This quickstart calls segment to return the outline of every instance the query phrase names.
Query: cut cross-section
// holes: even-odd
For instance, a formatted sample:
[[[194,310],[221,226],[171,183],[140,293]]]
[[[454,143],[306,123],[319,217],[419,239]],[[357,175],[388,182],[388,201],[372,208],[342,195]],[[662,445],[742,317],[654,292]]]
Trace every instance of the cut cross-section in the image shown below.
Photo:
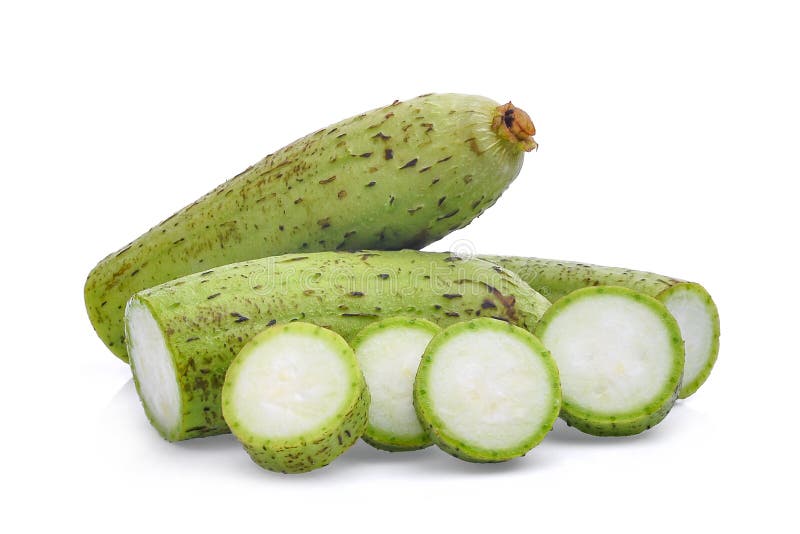
[[[605,286],[577,290],[556,301],[537,326],[536,333],[551,352],[558,365],[561,377],[563,397],[562,416],[568,423],[585,432],[597,435],[627,435],[642,432],[662,420],[674,404],[680,385],[684,362],[683,342],[677,322],[662,303],[648,296],[623,287]]]
[[[222,392],[222,411],[226,422],[256,463],[267,469],[290,473],[303,472],[325,466],[342,453],[360,437],[366,427],[369,398],[365,382],[351,349],[341,336],[331,331],[311,324],[295,322],[269,328],[251,340],[236,357],[228,370]]]
[[[560,397],[558,373],[555,363],[539,340],[527,331],[498,320],[482,318],[453,325],[434,337],[425,352],[415,381],[414,400],[418,415],[436,444],[445,451],[464,460],[479,462],[499,462],[523,455],[540,442],[551,428],[559,413]]]

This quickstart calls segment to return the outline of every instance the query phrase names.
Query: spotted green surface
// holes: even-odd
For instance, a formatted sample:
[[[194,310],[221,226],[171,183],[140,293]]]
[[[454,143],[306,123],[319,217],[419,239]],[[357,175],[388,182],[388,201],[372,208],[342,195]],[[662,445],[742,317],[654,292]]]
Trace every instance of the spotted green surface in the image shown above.
[[[696,392],[709,376],[718,356],[720,332],[720,321],[717,308],[709,293],[699,284],[644,271],[557,260],[525,257],[497,256],[482,256],[482,258],[499,264],[516,273],[534,289],[553,302],[580,288],[596,286],[618,286],[625,287],[655,298],[663,303],[674,291],[685,290],[693,293],[704,303],[712,324],[712,341],[702,371],[692,380],[682,384],[678,398],[685,398]]]
[[[228,432],[228,428],[221,416],[219,395],[229,363],[248,341],[266,327],[278,323],[305,321],[331,329],[350,341],[360,329],[377,320],[400,315],[426,319],[443,327],[475,317],[496,317],[531,330],[550,304],[510,271],[479,259],[462,260],[445,253],[433,253],[405,250],[398,251],[325,252],[286,255],[232,264],[184,277],[138,293],[134,298],[148,307],[163,333],[176,370],[182,407],[179,427],[171,432],[155,425],[166,439],[173,441]],[[133,365],[134,378],[138,389],[137,371]]]
[[[478,318],[449,327],[433,338],[424,353],[414,384],[414,404],[419,418],[436,445],[444,451],[462,460],[479,463],[491,463],[507,461],[524,455],[541,442],[551,429],[559,415],[561,403],[561,392],[558,369],[555,361],[539,339],[528,331],[504,322],[486,318]],[[429,376],[431,367],[438,351],[446,342],[463,333],[476,331],[498,331],[510,334],[525,343],[543,361],[550,379],[549,385],[551,393],[552,404],[547,415],[531,431],[527,438],[515,446],[504,449],[488,449],[470,442],[466,436],[457,436],[439,416],[431,401],[429,391]]]
[[[315,132],[271,154],[104,259],[91,271],[85,285],[85,305],[97,334],[115,355],[127,361],[122,315],[128,298],[138,291],[192,273],[235,262],[286,253],[337,250],[421,248],[469,222],[493,204],[520,171],[524,153],[522,147],[499,137],[491,127],[497,103],[484,97],[454,94],[427,95],[367,112]]]
[[[307,323],[296,322],[269,328],[253,338],[242,350],[229,367],[222,391],[222,409],[224,416],[232,431],[256,464],[266,469],[286,473],[303,473],[326,466],[350,447],[362,434],[366,427],[370,395],[352,350],[342,338],[329,330]],[[351,380],[349,391],[342,409],[315,429],[300,435],[283,438],[264,436],[254,432],[239,418],[233,394],[242,364],[260,345],[274,337],[287,332],[320,338],[337,353],[346,366]]]
[[[672,363],[670,375],[660,391],[648,403],[628,412],[622,413],[603,413],[595,411],[588,407],[579,405],[570,399],[567,387],[563,396],[560,416],[569,425],[589,434],[600,436],[622,436],[638,434],[653,427],[665,418],[674,405],[679,393],[684,365],[684,348],[679,327],[675,319],[661,302],[649,296],[624,287],[616,286],[601,286],[578,289],[554,302],[535,328],[535,335],[541,339],[545,339],[546,332],[552,322],[563,310],[584,299],[591,299],[597,296],[610,295],[620,296],[648,307],[656,314],[668,333],[672,352]]]

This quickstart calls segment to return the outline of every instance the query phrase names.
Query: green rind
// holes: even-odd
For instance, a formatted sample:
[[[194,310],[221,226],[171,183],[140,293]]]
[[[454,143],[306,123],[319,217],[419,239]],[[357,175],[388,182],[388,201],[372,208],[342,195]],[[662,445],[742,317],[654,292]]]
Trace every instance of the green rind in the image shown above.
[[[507,461],[524,455],[541,442],[552,427],[559,414],[561,403],[561,393],[558,370],[555,361],[539,339],[527,330],[493,319],[479,318],[449,327],[432,339],[423,356],[414,384],[414,405],[420,420],[437,446],[449,454],[466,461],[478,463],[491,463]],[[543,359],[551,381],[551,390],[553,401],[552,411],[545,420],[528,439],[513,447],[506,449],[488,449],[477,446],[453,434],[436,414],[427,392],[429,371],[437,350],[451,338],[463,332],[477,329],[490,329],[510,333],[525,342]]]
[[[673,355],[673,364],[671,373],[660,394],[640,409],[613,415],[595,412],[571,402],[566,393],[562,393],[562,406],[560,416],[570,425],[586,433],[598,436],[624,436],[637,434],[649,429],[664,419],[676,401],[680,387],[684,363],[683,341],[677,322],[662,303],[649,296],[624,287],[616,286],[601,286],[578,289],[555,301],[536,326],[535,333],[542,340],[547,328],[560,311],[576,301],[601,295],[615,295],[631,299],[648,307],[656,313],[668,331]]]
[[[401,436],[381,429],[369,423],[366,430],[362,436],[363,440],[375,448],[391,452],[399,452],[423,449],[434,443],[426,431],[414,436]],[[417,328],[435,335],[441,332],[441,327],[427,320],[397,316],[381,320],[369,325],[360,331],[352,341],[351,345],[356,353],[360,344],[370,336],[379,331],[398,326],[409,328]]]
[[[383,318],[401,315],[426,319],[443,327],[479,316],[497,317],[531,330],[550,304],[513,273],[478,258],[463,260],[445,253],[406,251],[324,252],[278,256],[234,264],[187,276],[138,293],[134,298],[148,307],[163,333],[176,370],[182,405],[180,425],[174,430],[154,425],[164,438],[174,441],[224,433],[229,431],[221,415],[219,394],[230,362],[246,343],[263,329],[273,324],[300,321],[308,322],[331,329],[350,341],[364,326]]]
[[[295,322],[268,329],[255,337],[245,346],[229,367],[222,390],[222,412],[230,428],[255,463],[265,469],[285,473],[303,473],[326,466],[349,448],[362,434],[366,427],[369,402],[369,392],[352,350],[343,338],[335,333],[312,324]],[[262,343],[283,332],[292,332],[312,336],[321,336],[336,351],[347,365],[351,378],[351,393],[340,411],[321,424],[315,432],[289,438],[273,439],[253,434],[239,420],[231,399],[233,388],[238,377],[239,369],[250,353]]]
[[[421,248],[464,226],[494,203],[519,172],[524,158],[523,147],[500,137],[492,128],[498,103],[480,96],[447,94],[426,95],[364,113],[317,131],[269,155],[98,263],[86,280],[84,293],[87,312],[96,332],[114,354],[127,361],[122,317],[127,300],[136,292],[193,273],[231,263],[285,253],[337,250]]]
[[[690,382],[682,384],[678,398],[686,398],[695,393],[709,376],[719,354],[720,320],[718,310],[709,293],[702,285],[650,272],[582,263],[548,259],[507,256],[480,256],[481,258],[498,264],[516,273],[534,289],[553,302],[578,289],[596,286],[619,286],[628,288],[655,298],[663,303],[672,292],[682,289],[696,293],[706,305],[708,315],[713,327],[711,348],[706,357],[702,372]]]
[[[708,378],[716,362],[719,351],[720,333],[720,320],[718,309],[711,296],[702,285],[691,282],[682,282],[667,289],[658,294],[657,299],[663,303],[666,303],[669,296],[673,293],[679,291],[687,291],[695,293],[703,302],[712,324],[712,329],[711,346],[708,357],[702,369],[693,380],[681,384],[681,387],[678,395],[680,399],[684,399],[694,394],[705,382]]]

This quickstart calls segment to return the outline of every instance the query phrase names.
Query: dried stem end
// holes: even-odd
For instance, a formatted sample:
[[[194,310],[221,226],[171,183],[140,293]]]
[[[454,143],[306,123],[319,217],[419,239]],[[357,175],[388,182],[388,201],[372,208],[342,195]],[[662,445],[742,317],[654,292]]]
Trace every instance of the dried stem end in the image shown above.
[[[535,134],[535,127],[529,115],[521,109],[516,107],[510,102],[497,107],[495,115],[492,124],[492,129],[501,137],[515,144],[524,150],[529,152],[538,148],[537,144],[533,138]]]

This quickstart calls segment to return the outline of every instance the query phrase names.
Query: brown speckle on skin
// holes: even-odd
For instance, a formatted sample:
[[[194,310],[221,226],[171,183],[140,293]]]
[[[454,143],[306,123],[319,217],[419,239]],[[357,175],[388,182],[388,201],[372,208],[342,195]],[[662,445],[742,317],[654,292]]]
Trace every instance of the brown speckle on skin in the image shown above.
[[[495,309],[496,305],[490,300],[486,299],[482,302],[481,307],[483,309]]]
[[[373,136],[371,138],[378,139],[385,141],[391,138],[391,136],[383,134],[382,132],[379,132]]]
[[[327,218],[319,219],[317,222],[321,229],[323,229],[327,228],[331,226],[330,217],[325,217]]]
[[[363,297],[364,295],[364,293],[360,291],[353,291],[349,293],[350,296],[355,297]]]
[[[459,212],[459,209],[456,209],[452,211],[438,217],[437,216],[437,221],[447,219],[454,216],[455,215]]]
[[[443,204],[446,199],[446,196],[443,196],[439,198],[438,203],[437,205],[440,206]]]
[[[364,187],[372,187],[376,185],[376,183],[375,181],[371,181]]]
[[[294,203],[295,205],[300,203],[304,200],[302,199],[304,198],[300,197],[296,199],[295,198]]]
[[[345,190],[340,190],[337,195],[337,196],[339,199],[343,199],[347,197],[347,191]]]
[[[393,150],[391,149],[385,149],[384,154],[384,158],[385,160],[389,160],[393,159]]]
[[[359,157],[366,158],[367,158],[371,157],[372,153],[373,152],[367,152],[360,154]]]
[[[463,295],[456,293],[449,293],[447,294],[443,294],[443,297],[447,299],[463,298]]]
[[[401,167],[400,166],[400,170],[413,167],[417,164],[419,158],[415,158],[409,161]]]
[[[336,180],[336,175],[334,175],[327,178],[319,181],[319,184],[322,185],[328,184]]]
[[[230,315],[235,318],[235,322],[238,323],[249,321],[248,317],[244,316],[237,312],[232,312]]]
[[[220,296],[221,293],[216,293],[209,295],[207,298],[207,300],[210,300],[215,298],[219,296]]]
[[[464,142],[468,143],[471,150],[478,155],[482,155],[483,153],[478,145],[477,140],[474,138],[470,138]]]
[[[445,315],[449,317],[460,317],[460,315],[458,312],[448,311],[449,312],[445,312]]]

